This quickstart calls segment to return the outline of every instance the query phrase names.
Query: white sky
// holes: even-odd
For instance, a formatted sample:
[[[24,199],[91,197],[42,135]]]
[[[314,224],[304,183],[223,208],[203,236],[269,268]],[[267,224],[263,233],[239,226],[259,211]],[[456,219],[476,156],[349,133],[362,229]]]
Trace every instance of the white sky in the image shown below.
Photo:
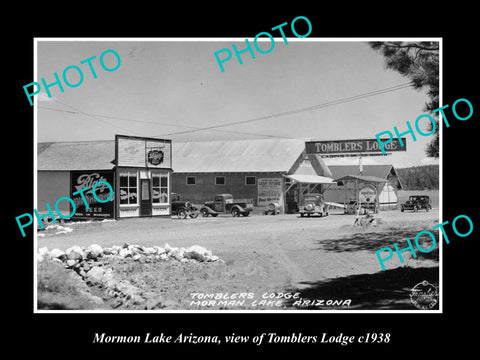
[[[231,50],[234,42],[240,50],[245,47],[244,38],[218,40],[188,41],[165,39],[158,41],[53,41],[38,39],[38,60],[36,82],[44,77],[48,84],[54,81],[53,73],[57,72],[60,78],[65,67],[76,64],[83,70],[84,80],[80,86],[72,88],[65,85],[63,94],[56,85],[50,89],[53,99],[44,94],[36,95],[38,142],[62,141],[113,140],[115,134],[168,138],[174,141],[198,141],[261,138],[265,135],[318,140],[374,138],[376,133],[386,130],[393,131],[393,125],[405,131],[407,119],[414,127],[415,119],[422,114],[427,97],[423,92],[408,88],[337,105],[218,129],[258,135],[237,134],[210,130],[175,135],[171,133],[192,130],[186,127],[204,127],[241,121],[309,107],[340,99],[362,94],[408,82],[396,72],[385,69],[383,56],[371,49],[366,42],[326,41],[318,39],[290,39],[287,46],[281,38],[275,38],[275,47],[268,55],[256,52],[253,60],[248,52],[242,54],[243,64],[239,64],[234,53],[229,61],[224,64],[225,72],[221,72],[213,53],[225,47]],[[417,135],[417,143],[407,136],[407,151],[384,157],[363,158],[363,164],[388,163],[400,167],[430,163],[431,159],[425,158],[424,147],[432,138]],[[122,63],[117,71],[105,72],[99,64],[100,53],[110,48],[119,53]],[[94,80],[87,65],[79,62],[94,55],[98,56],[93,62],[98,78]],[[357,158],[329,159],[328,163],[359,163]],[[104,57],[109,66],[115,65],[114,56],[110,54]],[[68,74],[71,83],[76,83],[75,70]],[[94,117],[71,112],[73,111],[96,115]],[[266,50],[271,42],[267,43],[259,45]]]

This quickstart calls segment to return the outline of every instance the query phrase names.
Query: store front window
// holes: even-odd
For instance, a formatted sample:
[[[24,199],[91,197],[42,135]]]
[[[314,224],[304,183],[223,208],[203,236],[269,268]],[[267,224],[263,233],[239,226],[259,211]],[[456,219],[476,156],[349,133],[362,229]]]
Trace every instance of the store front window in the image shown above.
[[[152,200],[154,204],[163,204],[168,203],[168,174],[152,174],[152,184],[153,200]]]
[[[137,183],[138,185],[137,176],[137,172],[125,172],[120,174],[120,205],[138,205],[138,190]]]

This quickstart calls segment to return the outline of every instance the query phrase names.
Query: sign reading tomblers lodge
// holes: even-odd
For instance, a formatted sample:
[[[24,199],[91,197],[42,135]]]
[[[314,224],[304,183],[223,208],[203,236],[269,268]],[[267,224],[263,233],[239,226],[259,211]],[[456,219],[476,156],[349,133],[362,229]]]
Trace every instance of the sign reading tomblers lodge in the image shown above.
[[[321,141],[309,141],[305,143],[306,154],[312,154],[324,155],[333,154],[359,154],[382,153],[377,139],[358,139],[356,140],[343,140]],[[385,150],[389,152],[398,151],[406,151],[406,138],[401,138],[403,142],[404,146],[401,146],[398,138],[394,138],[390,143],[384,145]]]

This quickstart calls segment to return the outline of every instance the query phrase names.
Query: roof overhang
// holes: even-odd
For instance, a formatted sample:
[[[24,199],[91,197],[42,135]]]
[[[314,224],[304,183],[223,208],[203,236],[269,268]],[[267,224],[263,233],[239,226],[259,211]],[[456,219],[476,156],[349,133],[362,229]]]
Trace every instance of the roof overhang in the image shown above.
[[[290,179],[298,183],[319,184],[332,184],[337,183],[332,178],[315,175],[306,175],[296,174],[293,174],[289,175],[284,175],[285,177]]]

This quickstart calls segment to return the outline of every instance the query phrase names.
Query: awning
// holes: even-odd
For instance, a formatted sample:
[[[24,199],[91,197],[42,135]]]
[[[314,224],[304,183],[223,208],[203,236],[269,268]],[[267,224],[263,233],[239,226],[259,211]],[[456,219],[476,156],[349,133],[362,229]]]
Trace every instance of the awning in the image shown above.
[[[336,183],[332,178],[315,175],[309,175],[293,174],[291,175],[285,175],[285,177],[290,179],[298,183],[319,184],[332,184]]]

